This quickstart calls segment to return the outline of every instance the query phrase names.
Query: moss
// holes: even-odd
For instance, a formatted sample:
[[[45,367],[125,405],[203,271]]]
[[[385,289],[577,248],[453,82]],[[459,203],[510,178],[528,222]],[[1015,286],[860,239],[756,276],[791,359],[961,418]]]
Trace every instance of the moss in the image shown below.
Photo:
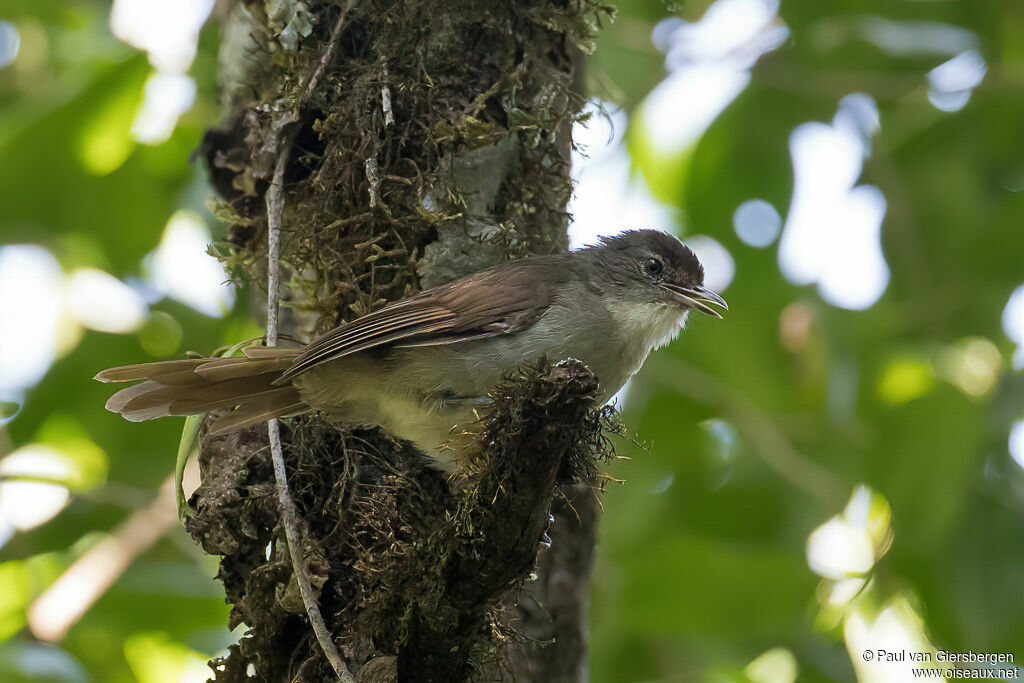
[[[504,625],[496,601],[515,594],[535,564],[552,496],[560,486],[595,480],[598,463],[612,454],[607,432],[615,427],[609,409],[595,409],[596,379],[576,361],[555,366],[542,362],[511,377],[496,390],[490,410],[479,426],[484,453],[452,480],[436,470],[411,445],[395,442],[376,429],[344,433],[322,418],[307,415],[285,422],[285,453],[290,485],[305,528],[304,554],[330,631],[348,638],[347,657],[356,667],[380,655],[392,655],[437,667],[438,680],[457,680],[482,663],[494,663],[511,633]],[[264,429],[256,428],[237,434],[203,438],[202,485],[191,499],[196,512],[186,526],[207,553],[223,555],[219,574],[232,607],[230,625],[247,624],[248,632],[218,670],[217,680],[234,681],[239,657],[265,680],[290,680],[299,666],[327,675],[316,644],[304,626],[303,608],[293,585],[291,567],[278,518]]]
[[[278,0],[248,0],[238,20],[250,29],[235,58],[247,66],[236,77],[230,100],[236,113],[227,129],[210,133],[202,150],[224,200],[216,213],[234,226],[223,257],[229,268],[247,272],[254,287],[265,286],[264,268],[250,267],[265,260],[265,217],[261,199],[275,159],[282,126],[299,128],[288,174],[281,258],[294,272],[319,285],[290,289],[291,304],[320,316],[319,330],[417,290],[422,276],[432,285],[506,259],[565,249],[565,203],[569,196],[567,131],[582,102],[572,91],[572,49],[588,47],[599,15],[610,9],[590,0],[565,4],[467,2],[444,13],[428,2],[388,2],[370,12],[350,11],[337,42],[337,55],[314,92],[306,96],[303,89],[324,50],[342,3],[282,3]],[[357,246],[373,238],[387,255],[370,260]],[[446,247],[417,270],[416,264],[441,234]],[[451,253],[469,254],[459,268],[448,264]],[[383,109],[385,89],[391,104],[390,118]],[[377,166],[377,174],[367,173],[368,160]],[[490,159],[489,173],[475,172]],[[467,249],[484,242],[486,249]]]
[[[560,2],[467,0],[444,7],[422,0],[388,0],[349,10],[317,88],[306,91],[346,2],[243,0],[225,26],[222,58],[228,119],[223,128],[208,132],[200,149],[218,194],[213,211],[232,227],[215,252],[235,278],[262,290],[266,285],[266,220],[263,196],[284,138],[293,141],[286,174],[281,256],[292,333],[308,337],[407,295],[507,259],[566,249],[570,128],[583,102],[573,91],[573,54],[589,47],[598,18],[607,8],[591,0]],[[489,457],[468,464],[453,481],[430,467],[417,450],[376,430],[344,431],[314,415],[289,420],[283,435],[291,488],[306,526],[305,554],[327,623],[352,668],[383,660],[406,680],[413,665],[433,673],[417,680],[460,680],[496,662],[511,636],[498,603],[516,591],[533,567],[553,496],[570,481],[594,481],[598,461],[610,452],[604,431],[612,426],[610,413],[593,405],[596,381],[583,367],[541,364],[523,370],[498,388],[479,435]],[[248,633],[215,668],[217,681],[242,681],[250,664],[260,680],[324,680],[330,676],[296,598],[278,517],[263,427],[235,435],[203,438],[203,483],[193,499],[199,510],[187,527],[208,553],[223,555],[221,570],[234,625],[245,622]]]

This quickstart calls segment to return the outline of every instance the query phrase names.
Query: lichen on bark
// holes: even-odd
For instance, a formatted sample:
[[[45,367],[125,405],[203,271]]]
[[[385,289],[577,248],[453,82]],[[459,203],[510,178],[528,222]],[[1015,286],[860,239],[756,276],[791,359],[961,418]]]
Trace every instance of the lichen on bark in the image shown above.
[[[410,445],[396,443],[375,429],[345,433],[317,416],[292,419],[284,435],[289,481],[304,524],[304,555],[328,626],[352,671],[358,672],[375,659],[391,658],[397,680],[445,681],[499,679],[514,666],[503,645],[516,639],[514,608],[520,589],[534,571],[554,499],[594,497],[597,490],[571,488],[574,482],[594,482],[597,463],[613,454],[606,433],[615,428],[611,410],[596,407],[597,380],[579,361],[542,362],[499,385],[481,425],[482,455],[452,478],[436,470]],[[191,500],[196,509],[186,527],[207,553],[223,556],[219,574],[232,607],[230,625],[246,624],[248,631],[226,658],[213,663],[217,681],[239,681],[250,668],[261,680],[324,680],[330,674],[305,619],[281,531],[263,430],[256,428],[222,437],[204,436],[200,462],[204,481]],[[575,660],[562,665],[569,670],[580,665]]]
[[[469,1],[440,4],[426,1],[302,4],[315,17],[308,36],[290,50],[284,47],[267,10],[284,0],[250,0],[237,4],[226,20],[246,39],[227,44],[221,61],[234,64],[225,97],[230,117],[227,127],[209,133],[201,149],[221,198],[215,209],[234,224],[221,255],[234,275],[261,288],[265,283],[265,225],[260,198],[272,172],[281,127],[296,126],[295,153],[287,174],[282,260],[291,273],[289,305],[317,314],[317,331],[406,295],[511,258],[566,250],[570,129],[583,101],[573,89],[573,55],[589,48],[598,14],[608,9],[591,0],[561,3]],[[335,59],[311,94],[303,90],[322,53],[338,13],[349,10],[337,40]]]
[[[570,130],[583,102],[573,88],[574,61],[589,47],[598,18],[609,9],[591,0],[556,2],[382,0],[377,2],[245,0],[224,5],[221,68],[226,116],[223,127],[209,131],[200,149],[219,197],[211,205],[231,226],[228,238],[214,248],[236,280],[261,289],[266,285],[266,222],[262,199],[285,140],[292,150],[285,176],[281,263],[286,280],[282,301],[292,310],[283,330],[301,340],[419,290],[506,260],[566,249]],[[285,421],[283,435],[291,488],[305,523],[305,556],[324,616],[351,670],[365,680],[453,680],[502,677],[569,680],[583,669],[582,607],[593,540],[595,458],[609,453],[602,428],[610,426],[608,412],[593,404],[597,381],[579,364],[554,365],[541,359],[497,390],[490,414],[479,426],[486,459],[463,468],[452,482],[428,466],[419,451],[376,430],[344,431],[314,415]],[[202,486],[192,499],[198,510],[188,529],[209,553],[223,555],[220,573],[232,608],[231,626],[244,623],[250,631],[215,668],[217,681],[247,680],[247,668],[263,680],[324,680],[329,672],[304,617],[280,528],[263,429],[202,439]],[[577,581],[555,610],[517,610],[515,595],[533,568],[552,503],[558,515],[550,530],[556,547],[579,548],[569,555],[542,552],[538,578],[526,588],[546,601],[552,561]],[[525,645],[515,628],[556,641]]]

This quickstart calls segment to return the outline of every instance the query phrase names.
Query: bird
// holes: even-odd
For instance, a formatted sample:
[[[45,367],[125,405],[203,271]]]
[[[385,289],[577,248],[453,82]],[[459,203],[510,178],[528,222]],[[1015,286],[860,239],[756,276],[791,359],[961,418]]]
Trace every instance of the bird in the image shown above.
[[[728,311],[727,301],[704,286],[704,269],[694,252],[673,235],[655,229],[637,229],[602,238],[597,243],[571,252],[509,261],[403,299],[341,325],[307,345],[298,348],[250,346],[239,356],[169,360],[109,368],[94,376],[101,382],[140,381],[113,394],[104,407],[131,421],[213,412],[207,429],[212,436],[230,433],[273,419],[319,410],[333,420],[352,427],[380,426],[398,438],[413,442],[443,469],[455,468],[472,444],[454,436],[476,420],[492,389],[509,373],[542,357],[555,361],[572,358],[581,361],[598,377],[600,404],[607,402],[642,366],[651,352],[677,338],[691,310],[721,318],[717,307]]]

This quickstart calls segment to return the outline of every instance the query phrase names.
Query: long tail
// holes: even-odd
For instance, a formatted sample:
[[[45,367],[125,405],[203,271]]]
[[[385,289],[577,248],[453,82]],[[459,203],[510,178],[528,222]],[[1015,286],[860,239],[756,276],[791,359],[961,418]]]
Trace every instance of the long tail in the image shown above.
[[[215,410],[221,411],[210,424],[210,434],[222,434],[242,429],[272,418],[296,414],[311,409],[302,401],[294,385],[276,386],[272,384],[300,353],[302,349],[251,347],[243,351],[244,357],[188,359],[158,362],[110,368],[97,374],[95,379],[103,382],[144,381],[116,392],[106,403],[106,409],[121,415],[131,421],[138,422],[166,416],[195,414]]]

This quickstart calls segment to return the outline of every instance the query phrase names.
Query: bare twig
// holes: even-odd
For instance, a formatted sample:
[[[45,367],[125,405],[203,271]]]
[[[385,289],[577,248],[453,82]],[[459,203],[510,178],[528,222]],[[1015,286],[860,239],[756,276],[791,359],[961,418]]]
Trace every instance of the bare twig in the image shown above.
[[[371,208],[377,208],[379,205],[379,193],[380,177],[377,162],[375,158],[371,157],[365,160],[365,167],[368,184],[369,204]]]
[[[265,195],[267,210],[268,232],[268,276],[266,340],[267,346],[276,346],[278,341],[279,315],[279,297],[280,269],[279,261],[280,247],[280,230],[284,204],[283,193],[283,179],[291,149],[291,139],[286,137],[285,144],[281,145],[272,181]]]
[[[110,588],[137,558],[150,548],[175,523],[175,479],[173,473],[164,480],[155,499],[133,512],[107,535],[74,561],[28,608],[28,625],[33,634],[42,640],[57,642],[63,640],[69,630]]]
[[[392,106],[391,93],[390,89],[387,83],[388,71],[386,65],[381,69],[385,80],[381,90],[382,104],[385,126],[388,127],[394,124],[395,120]]]
[[[283,457],[278,420],[272,417],[268,422],[268,430],[275,481],[288,548],[295,576],[310,624],[325,655],[339,679],[344,683],[354,683],[354,679],[348,670],[337,649],[327,628],[311,585],[302,549],[302,542],[298,514],[289,490]],[[283,180],[292,145],[292,136],[287,136],[280,148],[272,182],[266,193],[266,201],[268,225],[268,281],[266,342],[268,346],[276,346],[278,338],[278,320],[280,269],[279,263],[280,241],[280,230],[284,204],[283,191]]]
[[[785,480],[816,498],[828,508],[832,508],[844,498],[845,487],[836,476],[799,453],[786,436],[763,411],[741,393],[689,364],[660,353],[648,363],[656,369],[648,374],[660,382],[701,403],[713,406],[725,413],[740,430],[747,433],[754,450],[769,467]]]
[[[381,95],[382,93],[382,104],[385,120],[385,126],[390,126],[394,124],[394,116],[392,106],[390,88],[386,85],[382,87]]]
[[[322,56],[307,84],[304,95],[304,99],[308,99],[311,95],[324,71],[333,59],[337,48],[337,41],[348,14],[357,4],[356,0],[349,0],[343,9],[333,29],[329,44],[327,49]]]
[[[287,543],[296,578],[307,615],[321,648],[340,681],[344,683],[355,683],[339,653],[328,630],[312,588],[302,551],[301,532],[299,528],[298,514],[290,494],[284,465],[278,420],[272,417],[268,422],[268,430],[277,491],[282,514]]]

